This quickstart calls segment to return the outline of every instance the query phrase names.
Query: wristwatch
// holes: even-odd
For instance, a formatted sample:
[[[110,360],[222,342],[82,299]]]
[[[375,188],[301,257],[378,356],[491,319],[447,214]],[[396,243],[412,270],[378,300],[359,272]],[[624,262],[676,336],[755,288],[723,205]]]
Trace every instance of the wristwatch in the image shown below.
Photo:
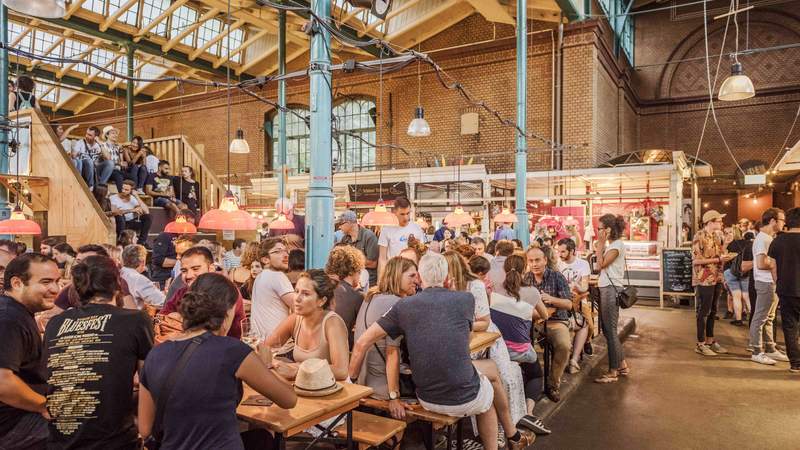
[[[399,393],[396,391],[389,391],[388,395],[389,395],[390,400],[397,400],[399,397]]]

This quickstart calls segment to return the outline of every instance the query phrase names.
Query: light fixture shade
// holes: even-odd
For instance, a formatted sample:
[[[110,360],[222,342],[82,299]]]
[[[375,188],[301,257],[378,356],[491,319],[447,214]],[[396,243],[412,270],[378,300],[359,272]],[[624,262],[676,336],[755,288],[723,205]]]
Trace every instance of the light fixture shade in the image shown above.
[[[10,218],[5,220],[0,221],[0,234],[21,235],[41,235],[41,227],[35,222],[26,218],[18,204],[11,214]]]
[[[254,230],[257,226],[257,221],[245,211],[240,209],[237,200],[229,190],[222,200],[218,209],[213,209],[207,212],[202,216],[198,228],[202,229],[221,230]]]
[[[424,118],[424,109],[420,106],[418,106],[415,111],[415,117],[409,125],[407,132],[408,135],[414,137],[425,137],[430,135],[431,133],[430,125],[428,123]]]
[[[240,127],[236,132],[236,138],[231,141],[229,148],[230,153],[241,154],[246,154],[250,153],[249,145],[244,138],[244,132]]]
[[[453,211],[445,216],[444,221],[446,225],[456,227],[460,227],[464,225],[469,225],[474,224],[474,220],[470,214],[466,213],[460,205],[457,205]]]
[[[748,76],[744,75],[741,63],[737,62],[732,65],[730,77],[726,78],[720,88],[718,98],[722,101],[734,101],[746,99],[755,96],[755,90],[752,81]]]
[[[3,0],[3,2],[8,8],[20,13],[41,18],[62,18],[66,13],[65,0]]]
[[[187,221],[185,216],[182,214],[178,214],[173,222],[168,223],[165,227],[164,231],[168,233],[181,234],[197,234],[197,227],[192,223]]]
[[[292,221],[288,220],[285,214],[281,213],[278,217],[269,224],[270,229],[279,230],[290,230],[295,228],[295,224]]]
[[[510,212],[509,208],[504,207],[501,213],[494,216],[494,221],[500,223],[517,223],[518,219],[516,215]]]
[[[399,226],[399,221],[396,216],[388,211],[384,203],[382,201],[377,204],[373,210],[364,215],[361,221],[361,225],[366,226]]]

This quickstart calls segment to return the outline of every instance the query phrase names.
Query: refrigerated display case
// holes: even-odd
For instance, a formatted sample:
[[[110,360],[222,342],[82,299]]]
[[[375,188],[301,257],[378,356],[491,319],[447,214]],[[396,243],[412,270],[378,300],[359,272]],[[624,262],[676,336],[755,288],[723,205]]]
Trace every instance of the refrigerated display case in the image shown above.
[[[659,299],[661,294],[661,272],[660,245],[659,241],[624,241],[626,253],[626,284],[628,276],[630,279],[630,284],[637,287],[639,297],[644,298],[648,298]]]

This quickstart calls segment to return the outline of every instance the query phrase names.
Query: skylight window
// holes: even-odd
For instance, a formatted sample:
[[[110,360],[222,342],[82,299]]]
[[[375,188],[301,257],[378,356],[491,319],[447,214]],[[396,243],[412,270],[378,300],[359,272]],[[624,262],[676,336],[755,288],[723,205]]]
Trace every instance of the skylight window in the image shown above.
[[[139,2],[136,2],[117,19],[120,21],[130,25],[136,26],[137,24],[138,11],[139,7]],[[114,13],[122,6],[126,3],[126,0],[108,0],[109,4],[109,15]]]
[[[13,22],[9,22],[10,25],[9,30],[9,42],[15,41],[19,35],[23,33],[28,28],[20,24]],[[32,43],[32,32],[28,32],[15,47],[20,49],[26,51],[30,52]]]
[[[224,56],[228,54],[228,49],[229,47],[232,53],[234,51],[241,46],[244,40],[244,31],[240,29],[232,30],[228,36],[227,28],[224,32],[226,36],[221,40],[222,44],[220,55]],[[241,56],[242,52],[238,52],[229,59],[236,63],[241,63]],[[228,40],[230,45],[228,48]]]
[[[33,52],[37,55],[43,55],[59,38],[55,35],[44,31],[38,30],[34,30],[34,45]]]
[[[197,42],[196,47],[199,48],[204,46],[207,42],[212,40],[222,32],[223,22],[218,19],[212,19],[205,22],[198,28],[197,37]],[[217,42],[207,49],[207,51],[213,54],[218,54],[220,44],[218,40]]]
[[[105,15],[105,0],[88,0],[83,3],[82,8],[86,9],[99,14]]]
[[[185,29],[193,24],[197,21],[199,14],[197,10],[184,6],[182,6],[172,13],[172,20],[170,30],[170,37],[176,36],[182,33]],[[190,33],[181,40],[181,43],[191,46],[193,46],[194,37],[195,33]]]
[[[89,47],[89,45],[83,42],[71,39],[65,39],[63,57],[66,59],[85,59],[85,55],[82,54],[87,51]],[[88,73],[88,66],[82,63],[72,66],[72,70],[78,71],[84,73]],[[72,65],[72,63],[62,63],[61,66],[68,65]]]
[[[142,27],[150,23],[157,17],[163,13],[170,6],[170,0],[143,0],[142,21]],[[167,23],[168,17],[166,17],[154,27],[151,32],[165,37],[167,33]]]
[[[90,60],[93,63],[101,67],[106,67],[116,56],[116,54],[110,51],[103,49],[96,49],[91,53]],[[95,74],[93,73],[99,72],[97,76],[108,79],[112,77],[105,72],[98,69],[91,67],[90,73]]]

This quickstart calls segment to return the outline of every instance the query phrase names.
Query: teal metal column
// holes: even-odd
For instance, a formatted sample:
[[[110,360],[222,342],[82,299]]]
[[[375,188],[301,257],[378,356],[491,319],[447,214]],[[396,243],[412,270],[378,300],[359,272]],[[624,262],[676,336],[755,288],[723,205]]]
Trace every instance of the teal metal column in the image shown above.
[[[333,244],[333,234],[334,198],[332,191],[331,149],[332,145],[332,125],[331,121],[332,107],[330,57],[330,33],[319,24],[315,23],[311,40],[310,91],[311,128],[310,133],[310,174],[309,189],[306,199],[306,268],[323,268]],[[312,10],[321,20],[330,20],[331,0],[312,0]]]
[[[8,9],[4,4],[0,4],[0,41],[4,46],[0,51],[0,116],[6,121],[9,113],[8,109],[9,95],[8,89],[9,71],[9,64],[8,53],[5,47],[8,42]],[[0,130],[0,173],[5,174],[9,172],[8,143],[9,135],[3,126]],[[7,211],[8,193],[4,187],[0,186],[0,208],[5,208]],[[7,218],[9,214],[5,213],[1,218]]]
[[[128,80],[126,92],[126,117],[127,139],[129,143],[134,138],[134,88],[135,84],[133,80]],[[127,48],[127,75],[130,79],[134,77],[134,55],[135,51],[134,47],[129,45]]]
[[[527,2],[518,0],[517,5],[516,49],[517,103],[517,125],[522,132],[526,134],[527,102]],[[526,193],[527,187],[527,137],[518,131],[516,141],[516,157],[515,166],[516,186],[515,190],[516,196],[516,204],[515,213],[518,219],[516,227],[516,235],[526,249],[529,244],[530,236],[528,221]]]
[[[286,80],[279,80],[278,89],[278,103],[280,107],[278,115],[279,122],[278,145],[278,164],[279,174],[278,183],[279,187],[278,198],[285,198],[286,166],[287,153],[286,130],[286,113],[284,109],[286,106]],[[286,71],[286,11],[280,9],[278,19],[279,30],[278,37],[278,53],[279,75],[285,75]]]

